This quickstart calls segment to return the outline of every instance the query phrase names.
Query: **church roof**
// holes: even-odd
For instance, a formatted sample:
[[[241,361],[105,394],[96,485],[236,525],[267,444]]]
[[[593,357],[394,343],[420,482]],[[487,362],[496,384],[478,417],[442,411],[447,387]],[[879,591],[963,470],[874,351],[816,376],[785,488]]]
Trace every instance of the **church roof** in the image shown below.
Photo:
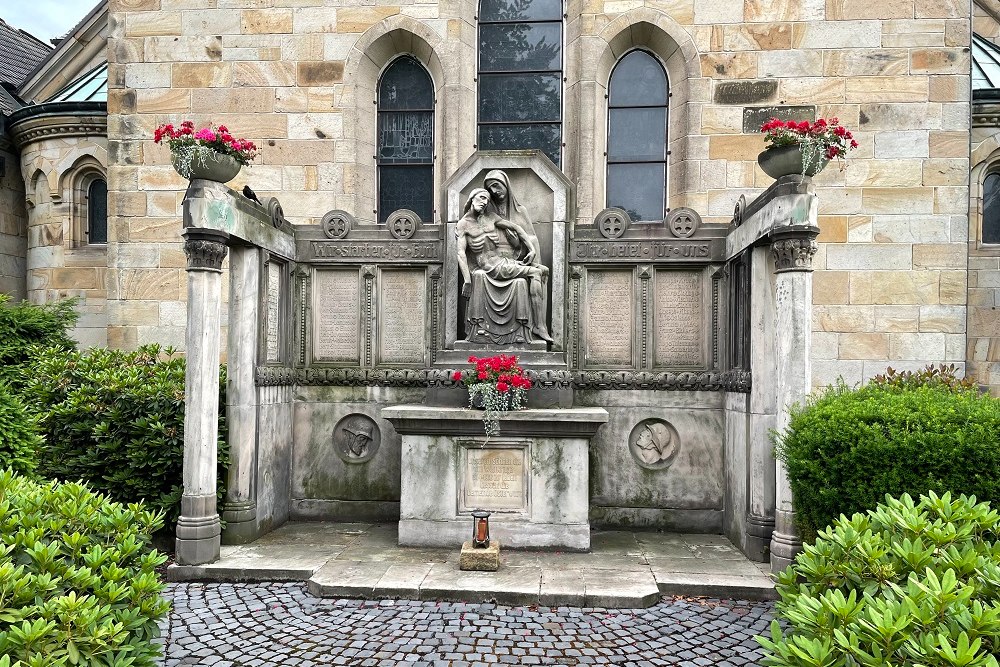
[[[52,47],[23,30],[14,28],[0,18],[0,85],[9,91],[17,88],[25,79],[52,51]],[[15,99],[9,94],[0,94],[0,114],[8,114],[17,108]]]
[[[991,99],[1000,98],[1000,47],[973,32],[972,49],[972,90],[974,99]]]
[[[47,102],[62,102],[107,101],[107,86],[108,70],[107,63],[101,63],[65,86],[53,95]]]

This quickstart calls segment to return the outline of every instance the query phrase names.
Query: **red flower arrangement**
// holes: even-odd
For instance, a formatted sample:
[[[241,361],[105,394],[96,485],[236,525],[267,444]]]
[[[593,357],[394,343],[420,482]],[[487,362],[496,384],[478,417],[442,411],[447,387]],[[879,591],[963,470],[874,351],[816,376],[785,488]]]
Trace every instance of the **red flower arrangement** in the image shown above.
[[[165,140],[176,159],[178,172],[186,178],[190,178],[191,163],[202,155],[201,150],[207,149],[221,155],[230,156],[241,165],[248,165],[257,155],[257,147],[252,141],[234,137],[224,125],[216,127],[213,123],[206,127],[196,130],[193,121],[185,120],[176,128],[170,123],[159,125],[154,132],[154,142],[161,145]]]
[[[466,371],[455,371],[451,378],[456,382],[461,382],[468,388],[470,409],[479,401],[485,411],[484,416],[484,426],[488,437],[499,431],[499,416],[501,412],[520,409],[525,406],[526,393],[533,383],[524,373],[524,369],[518,365],[518,357],[511,355],[500,354],[496,356],[481,358],[471,355],[468,360],[475,367]]]
[[[851,132],[839,124],[838,118],[825,119],[821,118],[812,123],[808,121],[782,120],[773,117],[761,126],[761,132],[765,133],[765,142],[770,148],[793,145],[801,145],[804,165],[807,161],[820,156],[827,160],[846,157],[847,152],[859,147]]]

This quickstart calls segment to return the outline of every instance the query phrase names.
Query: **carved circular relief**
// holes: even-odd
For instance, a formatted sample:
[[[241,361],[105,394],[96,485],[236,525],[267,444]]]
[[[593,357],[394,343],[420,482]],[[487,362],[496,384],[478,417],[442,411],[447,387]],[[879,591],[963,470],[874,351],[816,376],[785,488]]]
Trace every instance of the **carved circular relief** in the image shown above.
[[[628,227],[630,222],[630,216],[622,209],[613,207],[602,210],[595,219],[595,224],[603,237],[611,239],[618,238],[622,236]]]
[[[409,239],[414,235],[418,227],[422,222],[419,216],[413,211],[406,209],[399,209],[391,214],[387,219],[386,224],[391,235],[397,239]]]
[[[676,430],[669,422],[656,418],[649,418],[637,423],[630,433],[628,442],[631,455],[641,467],[652,470],[660,470],[669,467],[674,459],[680,447],[679,437]]]
[[[353,216],[346,212],[341,210],[332,210],[325,214],[321,222],[322,230],[327,237],[333,239],[341,239],[345,238],[354,226],[354,220]]]
[[[701,222],[700,215],[692,209],[683,207],[672,210],[666,220],[667,226],[676,238],[687,238],[692,236],[697,230]]]
[[[344,417],[336,424],[333,434],[333,440],[336,453],[343,460],[348,463],[366,463],[374,457],[380,446],[380,431],[376,422],[368,416],[360,413],[354,413]]]
[[[282,207],[280,203],[276,197],[270,197],[267,201],[266,208],[270,217],[272,224],[275,228],[279,228],[285,220]]]
[[[745,195],[741,194],[735,205],[733,219],[732,223],[734,227],[738,227],[742,225],[747,203]]]

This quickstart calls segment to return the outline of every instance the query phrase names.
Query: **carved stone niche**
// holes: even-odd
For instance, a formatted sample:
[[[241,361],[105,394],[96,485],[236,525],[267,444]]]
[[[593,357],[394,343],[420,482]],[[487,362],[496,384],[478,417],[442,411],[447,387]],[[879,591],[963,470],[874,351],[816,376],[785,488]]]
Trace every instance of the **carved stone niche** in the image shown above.
[[[547,347],[549,352],[562,352],[565,348],[565,307],[564,298],[567,273],[566,240],[567,221],[571,219],[572,183],[539,151],[477,151],[445,183],[445,208],[447,215],[447,230],[445,235],[444,272],[445,347],[449,350],[461,349],[468,355],[469,344],[463,340],[464,299],[461,298],[462,282],[458,268],[456,232],[458,222],[464,214],[463,208],[473,190],[483,187],[487,174],[494,170],[501,170],[508,176],[511,190],[519,203],[527,209],[534,225],[540,248],[540,262],[550,269],[548,284],[548,330],[553,340]],[[545,344],[536,342],[525,347],[529,350],[545,350]]]

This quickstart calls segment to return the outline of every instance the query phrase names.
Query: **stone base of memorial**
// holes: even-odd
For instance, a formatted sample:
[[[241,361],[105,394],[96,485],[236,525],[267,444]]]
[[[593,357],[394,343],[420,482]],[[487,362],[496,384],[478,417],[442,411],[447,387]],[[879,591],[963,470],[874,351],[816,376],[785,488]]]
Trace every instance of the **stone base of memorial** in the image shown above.
[[[490,535],[510,548],[557,548],[582,552],[590,549],[589,499],[589,440],[608,419],[608,412],[602,408],[520,410],[502,415],[499,434],[485,440],[481,411],[458,408],[405,405],[385,408],[381,414],[402,437],[399,542],[403,546],[457,547],[470,537],[472,526],[471,510],[490,510]]]

